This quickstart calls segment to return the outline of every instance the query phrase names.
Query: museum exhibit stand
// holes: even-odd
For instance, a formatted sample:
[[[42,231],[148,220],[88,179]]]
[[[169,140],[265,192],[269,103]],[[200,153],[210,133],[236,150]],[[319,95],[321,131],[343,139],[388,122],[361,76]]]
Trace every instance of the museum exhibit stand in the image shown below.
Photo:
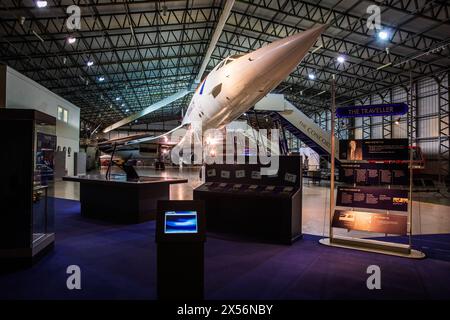
[[[204,298],[204,244],[206,240],[205,219],[204,203],[202,201],[182,200],[174,201],[158,201],[158,209],[156,223],[157,275],[157,298],[163,300],[200,300]]]
[[[261,169],[268,165],[253,164],[231,164],[218,164],[206,165],[205,172],[205,183],[195,189],[193,196],[194,200],[203,200],[205,204],[207,231],[235,234],[275,243],[290,244],[302,236],[302,164],[300,156],[279,156],[279,168],[275,175],[261,175]]]
[[[341,184],[337,187],[335,200],[334,176],[330,183],[330,215],[329,238],[320,239],[321,244],[411,258],[423,258],[425,254],[412,248],[412,201],[413,147],[408,138],[394,139],[353,139],[339,140],[339,177]],[[336,110],[336,116],[346,118],[380,116],[380,112],[384,115],[403,115],[407,113],[409,107],[405,104],[387,104],[381,105],[341,107]],[[334,117],[335,113],[333,109],[332,114],[332,145],[334,145]],[[346,230],[346,236],[336,234],[336,229]],[[391,241],[390,236],[402,237],[403,241]],[[333,158],[331,168],[333,173],[335,162]]]
[[[71,176],[63,177],[63,181],[72,181],[80,183],[80,192],[81,214],[85,218],[97,219],[118,223],[130,224],[143,222],[156,219],[157,200],[169,200],[170,196],[170,184],[185,183],[189,180],[184,179],[157,177],[147,177],[143,176],[136,179],[127,179],[125,175],[111,175],[107,177],[103,175],[83,175],[81,176]]]
[[[0,260],[4,263],[31,263],[53,246],[55,240],[54,229],[54,154],[56,147],[56,118],[34,110],[8,109],[0,109],[0,137],[3,150],[0,160],[0,207],[3,229],[0,235]]]

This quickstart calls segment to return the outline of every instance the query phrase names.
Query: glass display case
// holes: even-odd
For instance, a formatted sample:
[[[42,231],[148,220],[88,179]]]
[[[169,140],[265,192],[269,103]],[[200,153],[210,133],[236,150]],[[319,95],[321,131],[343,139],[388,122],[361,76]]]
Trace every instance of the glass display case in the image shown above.
[[[56,147],[56,118],[34,110],[10,109],[0,109],[0,141],[3,151],[0,160],[0,212],[2,212],[1,223],[4,227],[0,235],[0,259],[32,261],[50,248],[54,242],[54,154]]]

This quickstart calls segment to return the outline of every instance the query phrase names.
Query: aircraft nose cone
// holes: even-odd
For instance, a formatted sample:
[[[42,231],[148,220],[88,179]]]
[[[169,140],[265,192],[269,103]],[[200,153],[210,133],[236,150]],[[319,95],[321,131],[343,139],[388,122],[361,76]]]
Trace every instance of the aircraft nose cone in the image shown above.
[[[271,46],[273,45],[273,52],[274,56],[279,60],[277,61],[282,61],[286,64],[296,66],[300,63],[303,58],[318,39],[322,33],[327,27],[327,25],[320,25],[311,29],[292,35],[288,37],[272,43]]]
[[[313,28],[290,36],[273,42],[265,47],[259,49],[254,52],[255,62],[257,62],[259,71],[259,76],[266,76],[273,79],[278,77],[282,81],[294,70],[317,40],[321,34],[327,27],[327,25],[320,25]]]
[[[294,35],[288,38],[292,38],[293,46],[302,47],[307,47],[308,49],[311,48],[328,26],[329,25],[320,25],[313,28],[300,33]]]

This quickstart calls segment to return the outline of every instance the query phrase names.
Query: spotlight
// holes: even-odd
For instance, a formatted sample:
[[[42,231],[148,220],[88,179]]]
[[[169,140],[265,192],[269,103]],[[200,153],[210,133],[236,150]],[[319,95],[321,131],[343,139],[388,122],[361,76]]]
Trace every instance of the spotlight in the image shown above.
[[[92,66],[94,63],[93,61],[88,61],[87,64],[88,67]]]
[[[116,97],[115,99],[116,101],[120,101],[122,99],[120,97]]]
[[[344,63],[345,61],[345,57],[341,55],[337,57],[337,61],[340,63]]]
[[[128,113],[129,111],[129,109],[126,109],[125,112]]]
[[[74,37],[68,37],[67,40],[68,43],[71,44],[75,43],[76,42],[76,38]]]
[[[124,107],[126,105],[123,103],[122,102],[121,107]]]
[[[314,80],[315,79],[315,75],[313,74],[309,74],[308,77],[310,80]]]
[[[100,82],[102,82],[106,79],[103,77],[99,77],[98,80]]]
[[[387,40],[389,36],[388,32],[386,31],[380,31],[378,34],[379,39],[383,40]]]
[[[399,125],[400,123],[400,118],[396,119],[394,123],[396,124],[394,125]]]
[[[36,4],[38,8],[43,8],[47,6],[47,1],[38,0],[37,2],[36,0]]]

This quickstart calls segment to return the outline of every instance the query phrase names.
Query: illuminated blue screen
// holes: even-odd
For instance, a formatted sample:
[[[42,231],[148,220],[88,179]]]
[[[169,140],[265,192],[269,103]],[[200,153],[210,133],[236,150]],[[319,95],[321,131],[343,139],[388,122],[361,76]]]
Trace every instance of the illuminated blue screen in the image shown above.
[[[185,233],[198,233],[197,222],[197,211],[169,211],[165,213],[165,218],[164,233],[168,234]]]

